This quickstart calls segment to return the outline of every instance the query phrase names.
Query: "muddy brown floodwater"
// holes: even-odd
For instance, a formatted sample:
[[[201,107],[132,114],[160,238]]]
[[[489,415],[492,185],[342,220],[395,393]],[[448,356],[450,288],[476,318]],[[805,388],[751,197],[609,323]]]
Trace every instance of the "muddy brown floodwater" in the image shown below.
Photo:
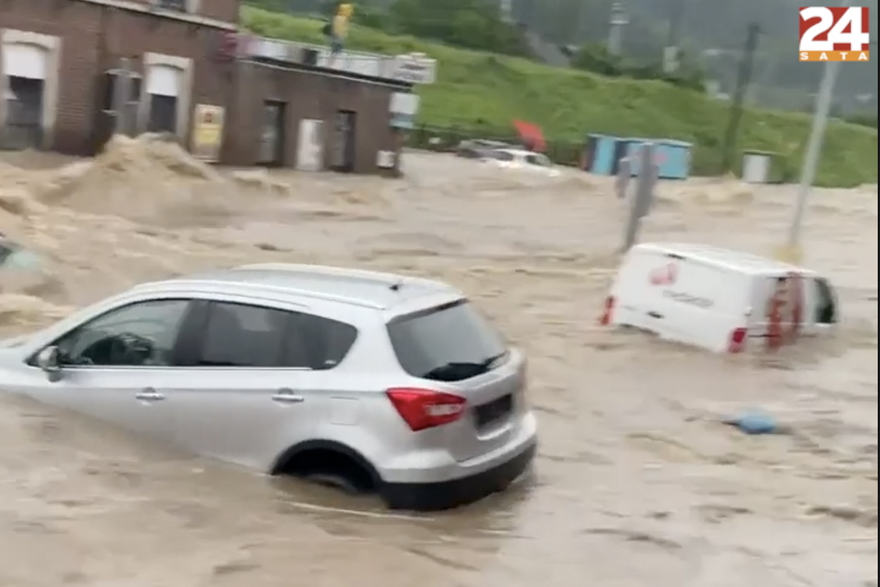
[[[0,333],[25,331],[135,282],[203,268],[266,260],[353,265],[433,276],[469,291],[530,356],[530,399],[540,419],[542,443],[534,475],[509,492],[462,510],[435,515],[387,514],[374,499],[352,499],[204,461],[21,399],[0,395],[0,584],[4,587],[238,587],[375,585],[385,587],[582,587],[740,587],[744,585],[842,587],[877,585],[877,186],[851,190],[817,190],[808,217],[807,258],[840,286],[845,320],[838,337],[766,357],[718,357],[634,335],[603,332],[594,327],[613,270],[623,211],[607,180],[574,172],[552,179],[503,173],[476,163],[439,155],[407,154],[403,180],[205,169],[161,143],[119,141],[98,161],[68,163],[26,153],[0,162],[0,229],[46,256],[46,276],[5,276],[0,301]],[[664,184],[645,238],[698,241],[768,253],[783,236],[794,189],[704,180]],[[768,409],[796,431],[792,436],[746,437],[716,423],[718,418],[752,405]]]

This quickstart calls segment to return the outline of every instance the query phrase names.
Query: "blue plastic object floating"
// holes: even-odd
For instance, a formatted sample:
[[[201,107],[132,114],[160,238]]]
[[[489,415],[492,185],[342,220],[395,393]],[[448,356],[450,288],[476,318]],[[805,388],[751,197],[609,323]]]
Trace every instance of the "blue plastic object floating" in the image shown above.
[[[747,412],[745,413],[725,420],[724,422],[749,435],[764,435],[777,433],[780,429],[778,424],[775,418],[768,414],[760,412]]]

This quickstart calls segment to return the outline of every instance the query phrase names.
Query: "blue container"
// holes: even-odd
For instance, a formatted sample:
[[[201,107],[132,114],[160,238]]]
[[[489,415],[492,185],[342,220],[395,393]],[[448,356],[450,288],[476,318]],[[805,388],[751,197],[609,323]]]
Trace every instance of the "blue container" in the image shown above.
[[[638,158],[634,156],[639,146],[646,142],[654,143],[660,179],[676,179],[681,180],[689,178],[692,144],[673,140],[637,138],[621,138],[622,148],[618,148],[618,153],[630,157],[632,161],[632,174],[637,175],[639,171],[639,163]]]
[[[660,170],[659,177],[663,179],[674,179],[683,180],[688,178],[690,173],[692,144],[686,142],[670,140],[662,140],[657,143],[660,149],[661,157],[659,164]]]
[[[651,139],[631,137],[618,139],[618,144],[616,150],[616,159],[618,160],[626,156],[630,161],[631,176],[637,176],[640,172],[640,159],[638,156],[638,150],[641,145],[647,142],[655,142]]]
[[[595,153],[599,135],[592,133],[587,134],[582,153],[579,168],[582,170],[589,172],[592,170]]]
[[[587,139],[588,149],[590,151],[585,170],[595,174],[604,175],[613,175],[616,171],[615,147],[618,140],[616,137],[594,134],[589,134]]]

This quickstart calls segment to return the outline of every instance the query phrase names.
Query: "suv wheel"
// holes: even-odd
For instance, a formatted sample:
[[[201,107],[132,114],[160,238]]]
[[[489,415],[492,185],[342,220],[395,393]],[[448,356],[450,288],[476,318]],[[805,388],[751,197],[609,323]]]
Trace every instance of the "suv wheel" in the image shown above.
[[[360,495],[365,493],[364,489],[343,475],[327,472],[317,472],[317,471],[302,475],[302,479],[311,483],[339,490],[349,495]]]

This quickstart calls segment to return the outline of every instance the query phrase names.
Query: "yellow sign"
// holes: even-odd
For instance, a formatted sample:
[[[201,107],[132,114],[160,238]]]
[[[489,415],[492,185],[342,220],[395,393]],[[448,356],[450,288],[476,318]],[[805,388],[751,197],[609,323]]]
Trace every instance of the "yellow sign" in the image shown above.
[[[223,136],[223,128],[225,111],[223,107],[201,104],[195,106],[193,125],[192,142],[192,154],[197,158],[207,162],[217,162],[219,159]]]
[[[341,41],[347,37],[349,21],[353,12],[353,8],[351,4],[343,3],[338,6],[336,15],[333,20],[333,32],[337,39]]]

